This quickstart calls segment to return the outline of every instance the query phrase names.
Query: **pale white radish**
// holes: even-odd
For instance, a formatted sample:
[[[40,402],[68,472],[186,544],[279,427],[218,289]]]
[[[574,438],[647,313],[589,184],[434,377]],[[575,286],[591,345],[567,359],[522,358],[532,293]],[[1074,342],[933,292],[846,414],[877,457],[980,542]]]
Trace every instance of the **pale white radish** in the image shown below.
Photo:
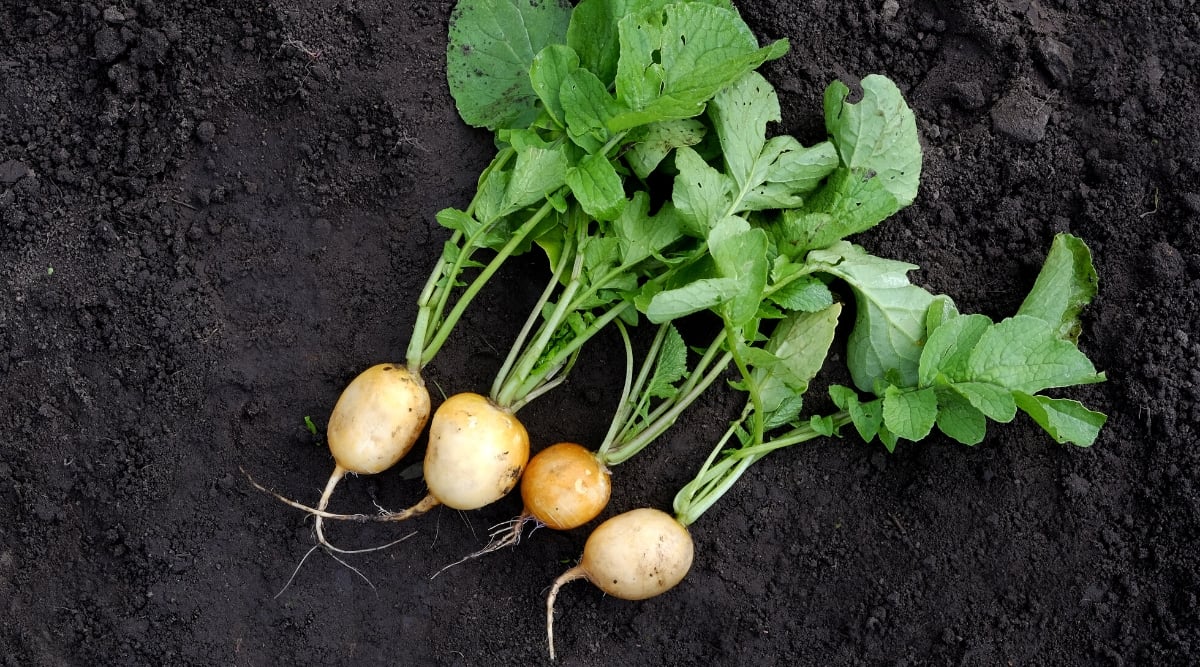
[[[615,516],[600,524],[587,539],[579,564],[563,573],[554,583],[547,597],[547,636],[551,660],[555,658],[553,626],[554,603],[562,585],[577,579],[586,579],[609,595],[626,600],[642,600],[659,595],[671,589],[685,577],[692,564],[694,551],[693,542],[687,528],[674,517],[660,510],[649,508],[639,508]]]

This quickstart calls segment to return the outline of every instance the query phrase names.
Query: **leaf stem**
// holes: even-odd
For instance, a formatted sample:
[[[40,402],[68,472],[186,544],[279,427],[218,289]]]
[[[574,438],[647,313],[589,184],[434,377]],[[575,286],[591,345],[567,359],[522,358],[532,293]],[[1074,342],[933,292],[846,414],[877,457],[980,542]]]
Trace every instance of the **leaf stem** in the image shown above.
[[[641,451],[669,429],[683,412],[695,402],[726,370],[732,360],[732,355],[727,351],[718,358],[718,353],[723,349],[720,344],[721,334],[706,351],[687,380],[673,397],[663,401],[642,421],[629,420],[623,425],[614,442],[598,450],[598,456],[607,465],[617,465],[624,462]],[[637,406],[631,405],[632,415],[638,414]],[[648,355],[646,369],[651,365],[652,357]]]
[[[723,451],[726,444],[737,431],[752,410],[750,402],[741,417],[733,422],[714,448],[694,479],[682,488],[675,498],[674,507],[677,519],[685,526],[692,524],[727,492],[749,467],[772,451],[816,439],[824,434],[806,423],[768,441]],[[828,416],[835,430],[851,422],[848,412],[843,410]]]
[[[553,210],[551,203],[547,201],[517,229],[505,245],[480,272],[458,298],[449,313],[441,318],[440,313],[446,302],[444,297],[435,313],[436,328],[425,345],[421,357],[421,366],[430,362],[442,346],[470,303],[501,266],[517,249]],[[447,292],[454,281],[451,276],[446,285]],[[461,261],[455,265],[456,270],[461,271]]]

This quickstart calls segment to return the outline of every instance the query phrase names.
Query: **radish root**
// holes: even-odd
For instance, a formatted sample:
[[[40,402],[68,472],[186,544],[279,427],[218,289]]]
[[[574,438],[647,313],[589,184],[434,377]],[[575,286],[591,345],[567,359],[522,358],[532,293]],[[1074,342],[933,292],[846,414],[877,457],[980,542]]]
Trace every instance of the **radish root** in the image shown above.
[[[536,523],[535,530],[542,525],[538,520],[528,513],[523,513],[522,515],[494,526],[489,535],[490,539],[488,544],[481,549],[466,556],[455,562],[448,564],[429,578],[433,579],[449,569],[465,562],[499,550],[506,547],[519,545],[522,538],[525,524],[531,522]]]
[[[387,516],[363,514],[334,514],[326,511],[333,490],[346,473],[345,469],[336,466],[323,492],[317,508],[311,507],[290,499],[260,484],[243,468],[240,469],[253,486],[290,506],[304,511],[316,517],[314,527],[318,545],[324,547],[327,551],[345,554],[360,554],[387,549],[413,536],[415,532],[380,546],[355,549],[346,549],[335,546],[325,537],[323,519],[350,520],[360,522],[396,520],[387,517],[398,516],[403,513],[395,514],[384,511]],[[336,556],[332,556],[361,576],[362,574]],[[300,562],[301,566],[308,554]],[[408,516],[414,516],[426,510]]]
[[[561,574],[554,582],[547,597],[546,624],[550,661],[555,661],[555,656],[553,622],[554,618],[554,605],[559,589],[565,584],[578,579],[588,578],[588,574],[580,564]]]

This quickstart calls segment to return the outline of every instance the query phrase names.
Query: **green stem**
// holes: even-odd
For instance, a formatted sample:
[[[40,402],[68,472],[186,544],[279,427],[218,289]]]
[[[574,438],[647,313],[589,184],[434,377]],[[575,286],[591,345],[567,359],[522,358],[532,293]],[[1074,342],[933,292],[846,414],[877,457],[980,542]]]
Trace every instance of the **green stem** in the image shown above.
[[[692,524],[725,494],[751,465],[775,450],[813,440],[824,435],[805,423],[769,441],[722,452],[726,444],[748,416],[749,404],[747,411],[731,425],[712,451],[695,478],[681,489],[674,501],[675,517],[685,526]],[[830,416],[835,429],[852,422],[847,411],[840,411]]]
[[[623,322],[617,320],[617,325],[626,353],[626,370],[623,386],[616,413],[614,415],[604,439],[596,452],[598,459],[605,463],[605,454],[612,446],[618,434],[628,422],[631,414],[636,414],[636,403],[630,400],[636,387],[637,395],[640,395],[650,369],[667,331],[668,325],[661,325],[647,353],[636,383],[633,378],[634,355],[629,335]]]
[[[685,410],[689,407],[718,379],[722,376],[732,360],[732,355],[726,351],[714,364],[715,352],[722,347],[715,342],[699,362],[689,378],[673,398],[663,401],[646,419],[640,429],[633,431],[634,422],[630,422],[624,425],[615,445],[608,450],[598,452],[602,461],[607,465],[618,465],[637,454],[668,430]]]
[[[570,262],[570,254],[564,251],[560,257],[545,288],[531,310],[518,336],[515,340],[493,383],[490,396],[498,396],[514,365],[520,357],[525,344],[534,326],[541,317],[542,311],[559,284],[566,267]]]
[[[739,341],[744,340],[743,336],[726,322],[725,328],[726,334],[726,349],[732,354],[734,363],[738,370],[750,398],[749,405],[753,417],[752,436],[755,442],[761,442],[765,436],[765,417],[760,388],[753,378],[749,365],[739,352],[738,347]]]
[[[470,303],[501,266],[554,209],[548,200],[515,231],[512,237],[505,245],[480,272],[457,299],[453,308],[444,317],[440,315],[444,308],[449,290],[455,281],[453,275],[448,276],[446,290],[443,294],[443,298],[431,319],[436,323],[436,328],[425,345],[421,357],[421,366],[430,362],[445,342]],[[461,271],[461,258],[466,254],[464,250],[456,264],[457,270]]]
[[[533,372],[540,358],[552,341],[555,333],[571,311],[570,302],[575,292],[579,289],[584,257],[581,246],[582,235],[578,221],[573,219],[570,230],[576,233],[574,244],[569,236],[566,238],[563,250],[563,258],[572,258],[573,264],[571,274],[564,286],[553,311],[542,322],[532,342],[527,345],[513,345],[520,350],[518,360],[511,369],[505,373],[502,380],[498,377],[493,386],[492,399],[499,405],[514,411],[514,404],[526,397],[529,391],[519,391],[522,384]],[[530,317],[542,317],[541,307],[532,313]]]
[[[406,353],[407,369],[414,374],[419,374],[422,366],[422,360],[429,324],[432,317],[431,303],[440,280],[445,272],[447,264],[444,251],[433,268],[417,300],[418,311]],[[462,240],[462,231],[455,230],[447,243],[457,245]]]
[[[632,307],[628,301],[622,301],[597,318],[585,329],[573,338],[570,343],[559,350],[541,365],[541,370],[527,372],[524,380],[509,390],[507,402],[500,405],[509,405],[514,412],[545,392],[537,391],[552,382],[559,383],[563,377],[558,377],[570,360],[577,356],[583,345],[619,316],[628,308]]]

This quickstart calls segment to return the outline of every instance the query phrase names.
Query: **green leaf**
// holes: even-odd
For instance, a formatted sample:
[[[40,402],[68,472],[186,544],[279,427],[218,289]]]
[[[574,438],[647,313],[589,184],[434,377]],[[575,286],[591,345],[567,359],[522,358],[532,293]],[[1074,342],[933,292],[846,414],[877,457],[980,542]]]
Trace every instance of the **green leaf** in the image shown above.
[[[785,216],[789,246],[788,252],[799,254],[809,249],[825,247],[847,236],[869,229],[911,203],[916,195],[921,168],[922,154],[914,117],[894,83],[882,76],[872,75],[862,79],[863,97],[857,104],[848,102],[849,90],[843,83],[835,81],[826,89],[825,104],[826,127],[840,157],[840,164],[823,187],[809,197],[801,210]]]
[[[787,135],[773,138],[768,143],[777,142],[781,144],[778,156],[770,167],[765,179],[769,182],[778,183],[797,193],[805,193],[813,191],[839,164],[839,159],[834,145],[828,140],[806,148],[793,138]]]
[[[981,443],[986,434],[987,417],[961,395],[947,388],[937,388],[938,410],[936,424],[940,431],[949,437],[965,445],[971,446]]]
[[[889,385],[883,396],[882,408],[884,426],[894,435],[914,441],[920,441],[929,434],[935,423],[938,411],[936,392],[931,388],[912,390],[903,390]]]
[[[492,129],[528,126],[538,116],[537,97],[530,80],[529,72],[535,56],[547,45],[564,43],[571,12],[570,3],[559,0],[459,0],[450,18],[447,54],[447,75],[449,87],[464,121],[474,126]]]
[[[598,75],[603,82],[611,83],[615,77],[620,50],[618,35],[618,23],[620,19],[632,13],[659,9],[678,0],[584,0],[575,7],[567,33],[567,43],[580,53],[584,66]],[[702,0],[712,5],[732,10],[729,0]]]
[[[967,400],[971,406],[977,409],[987,417],[998,422],[1006,423],[1012,420],[1016,413],[1016,405],[1011,391],[991,383],[981,382],[958,382],[948,386],[955,392]]]
[[[704,124],[694,119],[676,119],[649,124],[638,142],[632,145],[625,155],[626,160],[636,175],[642,179],[647,178],[661,162],[674,149],[685,146],[694,146],[703,140],[706,129]]]
[[[620,113],[621,107],[609,93],[604,85],[592,72],[581,68],[570,72],[565,78],[560,87],[559,98],[562,105],[569,138],[577,145],[590,153],[595,153],[605,146],[611,135],[607,126],[612,117]]]
[[[837,434],[837,429],[834,424],[834,419],[830,416],[813,415],[809,421],[809,427],[815,432],[826,437],[831,437]]]
[[[856,320],[848,341],[847,360],[855,385],[862,391],[873,391],[879,380],[906,387],[917,386],[918,366],[924,342],[926,312],[934,297],[929,292],[908,282],[907,272],[918,267],[910,264],[871,256],[859,247],[843,241],[826,250],[813,250],[808,258],[814,269],[845,280],[854,292],[857,305]]]
[[[786,284],[781,288],[770,293],[769,297],[773,302],[786,309],[796,311],[814,312],[830,306],[833,302],[833,296],[827,285],[819,279],[813,276],[802,276]]]
[[[683,286],[655,293],[644,309],[647,317],[653,323],[661,323],[687,315],[706,310],[713,309],[737,296],[741,290],[740,282],[733,278],[706,278],[693,281]]]
[[[768,422],[782,424],[787,423],[796,417],[802,405],[798,400],[807,390],[810,383],[822,367],[833,339],[841,309],[841,304],[834,304],[821,311],[812,313],[796,312],[780,321],[762,350],[769,354],[770,363],[755,367],[751,374],[752,381],[758,388]],[[773,419],[773,414],[787,412],[782,421]]]
[[[993,325],[988,317],[978,314],[972,314],[952,317],[933,330],[924,346],[920,357],[918,377],[918,386],[930,386],[940,374],[951,382],[969,380],[967,363],[972,351],[982,335]]]
[[[612,164],[603,154],[587,155],[577,166],[566,169],[566,182],[585,212],[598,220],[613,220],[619,216],[625,204],[623,183]]]
[[[458,209],[448,208],[440,211],[435,215],[439,224],[447,229],[460,231],[464,234],[463,245],[473,248],[487,248],[496,249],[503,246],[508,239],[508,227],[495,221],[487,225]],[[455,260],[462,249],[455,245]],[[472,267],[478,266],[478,262],[472,262],[464,266]]]
[[[675,383],[687,376],[687,347],[682,337],[674,326],[668,324],[668,330],[661,343],[655,363],[653,374],[647,386],[647,394],[652,397],[661,398],[672,398],[677,392]]]
[[[982,335],[970,354],[967,372],[970,379],[996,384],[1011,390],[1033,394],[1047,388],[1069,386],[1103,381],[1105,376],[1096,372],[1090,360],[1071,342],[1058,337],[1056,329],[1043,320],[1025,315],[1018,315],[995,324]]]
[[[1067,234],[1057,234],[1054,239],[1051,248],[1033,287],[1018,311],[1018,315],[1026,315],[1042,319],[1055,328],[1058,337],[1074,342],[1078,341],[1081,329],[1078,317],[1083,307],[1090,303],[1097,291],[1098,277],[1093,265],[1089,248],[1080,238]]]
[[[613,230],[620,242],[621,257],[620,262],[622,266],[631,267],[645,259],[659,254],[683,236],[683,225],[676,214],[674,207],[665,206],[654,216],[649,215],[650,198],[646,191],[638,190],[613,222]]]
[[[563,185],[569,162],[564,150],[560,147],[549,148],[545,149],[532,146],[528,146],[518,152],[515,163],[507,181],[505,192],[500,207],[501,214],[506,215],[545,199]]]
[[[912,203],[916,196],[921,170],[922,154],[914,116],[896,85],[889,78],[879,75],[869,75],[861,81],[863,96],[859,103],[849,103],[849,89],[840,82],[833,82],[826,90],[824,107],[827,130],[837,147],[843,166],[861,182],[874,181],[893,197],[898,206],[903,207]]]
[[[926,313],[925,324],[927,338],[931,336],[934,331],[945,322],[959,315],[957,308],[951,298],[945,295],[935,295],[933,300]]]
[[[690,118],[703,112],[705,102],[715,93],[766,61],[783,55],[787,48],[786,42],[780,41],[760,49],[754,34],[734,11],[700,3],[678,3],[626,16],[618,24],[620,50],[615,81],[618,101],[631,110],[611,120],[610,129],[616,131],[667,119]]]
[[[560,96],[560,92],[571,73],[579,68],[579,56],[574,50],[563,44],[551,44],[542,49],[535,57],[530,67],[529,74],[532,87],[554,122],[560,127],[566,128],[566,120]]]
[[[869,442],[874,439],[879,432],[882,424],[882,402],[880,398],[864,403],[860,401],[858,395],[853,389],[840,385],[830,385],[829,393],[836,406],[848,413],[854,425],[864,442]]]
[[[689,232],[704,239],[713,227],[727,216],[732,206],[732,192],[734,185],[732,180],[706,163],[695,150],[689,147],[679,147],[675,152],[675,163],[678,173],[674,180],[673,201],[688,226]]]
[[[1085,447],[1093,444],[1107,418],[1103,413],[1091,411],[1077,401],[1051,398],[1039,395],[1032,395],[1022,392],[1015,392],[1016,404],[1059,443],[1069,443]]]
[[[898,436],[888,429],[887,424],[880,423],[878,431],[878,436],[880,440],[884,445],[887,451],[890,453],[894,452],[898,442]]]
[[[785,135],[771,138],[765,147],[759,163],[758,180],[746,191],[739,206],[740,210],[794,209],[801,206],[805,200],[804,196],[818,186],[837,166],[838,159],[831,143],[825,142],[812,147],[806,148],[793,138]]]
[[[838,165],[838,158],[833,146],[827,142],[807,150],[795,138],[785,135],[766,139],[767,123],[780,121],[780,108],[775,89],[757,72],[748,72],[733,84],[717,92],[709,105],[708,112],[720,141],[726,174],[734,181],[732,188],[736,193],[733,212],[799,207],[803,202],[802,195],[810,191]]]
[[[738,292],[721,307],[719,313],[726,322],[735,327],[745,324],[755,317],[763,297],[769,270],[767,255],[769,241],[763,229],[753,228],[742,218],[728,217],[713,228],[708,239],[709,250],[722,277],[737,280]]]
[[[766,129],[768,122],[777,122],[781,119],[779,103],[774,89],[758,72],[748,72],[734,83],[720,90],[713,98],[708,110],[722,147],[726,174],[731,177],[741,191],[745,192],[765,179],[765,165],[758,164],[766,142]]]

